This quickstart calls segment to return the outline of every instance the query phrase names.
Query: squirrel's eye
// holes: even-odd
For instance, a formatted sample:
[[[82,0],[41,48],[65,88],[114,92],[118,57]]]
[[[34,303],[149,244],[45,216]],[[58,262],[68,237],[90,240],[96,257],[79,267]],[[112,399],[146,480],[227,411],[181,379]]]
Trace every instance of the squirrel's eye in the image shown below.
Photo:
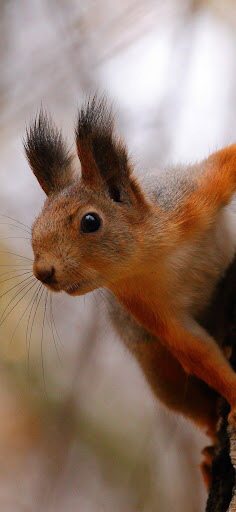
[[[92,233],[98,231],[101,225],[101,219],[97,213],[93,212],[92,213],[88,213],[85,215],[83,217],[80,224],[80,230],[84,233]]]

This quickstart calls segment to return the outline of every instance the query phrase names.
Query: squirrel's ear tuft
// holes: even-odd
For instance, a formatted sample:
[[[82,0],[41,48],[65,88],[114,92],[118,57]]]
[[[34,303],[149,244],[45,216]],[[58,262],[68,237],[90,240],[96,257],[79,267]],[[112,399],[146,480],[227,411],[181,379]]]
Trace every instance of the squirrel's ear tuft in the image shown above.
[[[72,157],[60,132],[54,124],[51,119],[45,111],[41,109],[38,116],[26,131],[26,135],[23,142],[27,158],[31,168],[37,179],[40,185],[47,195],[60,190],[73,183],[73,172],[71,166]]]
[[[82,178],[90,184],[98,185],[103,183],[109,191],[110,196],[118,202],[129,181],[130,172],[126,147],[114,136],[114,123],[112,110],[107,105],[107,100],[103,97],[99,101],[95,95],[92,100],[83,106],[79,112],[76,133],[77,152],[81,163],[82,171]]]

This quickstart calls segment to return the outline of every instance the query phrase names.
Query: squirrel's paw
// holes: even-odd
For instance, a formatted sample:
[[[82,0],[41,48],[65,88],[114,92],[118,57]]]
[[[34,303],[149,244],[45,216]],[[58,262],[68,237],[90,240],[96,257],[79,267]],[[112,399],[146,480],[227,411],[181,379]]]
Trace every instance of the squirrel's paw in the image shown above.
[[[202,453],[204,457],[204,459],[200,465],[201,470],[204,482],[207,489],[208,491],[209,489],[211,484],[212,474],[212,463],[215,455],[216,449],[216,444],[205,447],[202,451]]]
[[[200,467],[204,483],[207,490],[211,489],[210,488],[212,478],[212,474],[211,465],[210,463],[204,460],[200,465]]]

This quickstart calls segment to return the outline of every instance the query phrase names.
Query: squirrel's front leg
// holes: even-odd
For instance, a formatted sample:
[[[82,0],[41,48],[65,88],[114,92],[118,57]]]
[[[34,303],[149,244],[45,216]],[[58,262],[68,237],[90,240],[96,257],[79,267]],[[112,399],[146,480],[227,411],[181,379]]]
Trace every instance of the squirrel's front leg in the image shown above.
[[[178,314],[173,310],[163,310],[159,307],[155,313],[152,307],[148,309],[143,301],[124,298],[120,293],[119,299],[128,310],[136,319],[139,323],[166,345],[169,350],[177,359],[187,373],[194,375],[202,380],[222,395],[229,403],[231,407],[231,412],[228,418],[236,429],[236,375],[217,343],[193,318],[187,315]]]
[[[200,378],[226,398],[231,407],[231,412],[229,416],[229,420],[236,429],[236,374],[225,357],[222,351],[217,344],[197,322],[190,318],[186,318],[181,322],[177,320],[165,325],[164,340],[169,348],[179,361],[187,372]]]

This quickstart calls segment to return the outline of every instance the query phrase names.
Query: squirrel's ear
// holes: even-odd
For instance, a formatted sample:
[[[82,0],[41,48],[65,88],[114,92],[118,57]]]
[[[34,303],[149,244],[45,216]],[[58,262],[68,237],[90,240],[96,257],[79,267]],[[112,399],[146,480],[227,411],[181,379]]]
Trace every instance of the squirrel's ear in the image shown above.
[[[23,142],[27,158],[31,168],[37,179],[40,185],[47,195],[60,190],[73,183],[73,173],[71,165],[72,158],[60,131],[59,131],[45,111],[41,108],[39,114],[31,125],[27,128],[25,138]]]
[[[77,152],[81,163],[82,173],[82,179],[92,186],[105,188],[108,192],[111,198],[117,202],[121,201],[130,200],[135,191],[135,186],[134,181],[131,177],[130,169],[126,147],[114,136],[114,126],[112,110],[107,107],[107,103],[105,98],[97,100],[96,96],[79,111],[76,133]]]

